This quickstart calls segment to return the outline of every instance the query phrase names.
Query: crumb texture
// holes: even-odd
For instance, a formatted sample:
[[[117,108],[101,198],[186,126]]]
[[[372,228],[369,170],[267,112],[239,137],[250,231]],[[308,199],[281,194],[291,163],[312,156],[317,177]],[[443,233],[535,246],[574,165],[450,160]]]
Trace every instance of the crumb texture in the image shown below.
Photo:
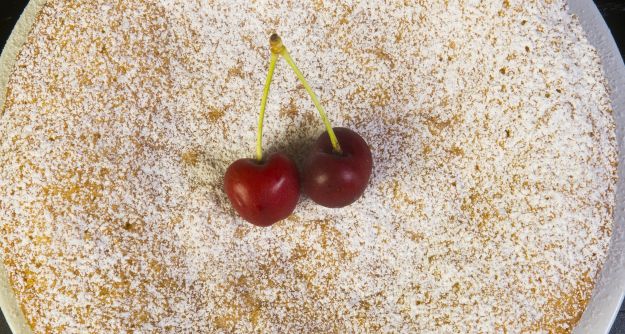
[[[581,315],[607,251],[612,224],[616,162],[614,123],[598,56],[586,40],[579,22],[566,11],[565,1],[415,1],[407,3],[304,1],[71,1],[51,0],[41,11],[11,75],[0,127],[0,243],[11,282],[34,333],[253,333],[522,333],[569,333]],[[253,155],[257,114],[269,57],[268,36],[277,31],[324,104],[334,125],[355,129],[371,144],[375,170],[368,189],[360,200],[343,210],[325,209],[303,198],[292,217],[269,228],[256,228],[240,220],[230,207],[221,185],[224,170],[235,159]],[[323,127],[307,94],[283,59],[278,64],[268,102],[264,139],[265,149],[302,157]]]

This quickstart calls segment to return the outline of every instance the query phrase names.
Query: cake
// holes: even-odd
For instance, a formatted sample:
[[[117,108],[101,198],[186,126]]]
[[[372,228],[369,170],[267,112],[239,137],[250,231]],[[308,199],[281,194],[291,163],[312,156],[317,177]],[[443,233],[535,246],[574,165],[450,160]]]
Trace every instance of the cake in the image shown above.
[[[430,1],[344,4],[324,1],[50,1],[40,9],[9,77],[0,126],[0,250],[16,301],[33,333],[187,333],[191,332],[324,333],[363,332],[408,333],[569,333],[581,315],[605,257],[611,232],[616,168],[614,122],[599,59],[575,17],[568,13],[565,1]],[[324,208],[303,197],[292,216],[268,228],[258,228],[241,220],[230,206],[220,183],[227,165],[238,158],[253,155],[258,106],[269,57],[267,37],[278,32],[325,105],[334,125],[355,129],[369,142],[375,166],[368,189],[356,203],[341,209]],[[282,60],[276,71],[267,109],[264,141],[268,152],[280,150],[301,158],[323,129],[304,90]]]

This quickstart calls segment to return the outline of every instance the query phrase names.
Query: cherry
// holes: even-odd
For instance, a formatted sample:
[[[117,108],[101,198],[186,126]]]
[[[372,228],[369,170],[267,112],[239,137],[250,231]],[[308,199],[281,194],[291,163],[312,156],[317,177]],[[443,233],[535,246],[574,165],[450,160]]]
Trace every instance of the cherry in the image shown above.
[[[326,128],[326,132],[319,137],[305,164],[303,181],[305,190],[311,199],[321,205],[334,208],[346,206],[357,200],[363,193],[369,181],[373,165],[371,152],[365,140],[355,132],[346,128],[333,129],[320,102],[277,34],[273,34],[270,38],[271,55],[269,69],[262,95],[258,126],[256,149],[256,159],[239,159],[229,166],[224,177],[224,184],[226,193],[235,210],[246,220],[258,226],[268,226],[289,216],[293,211],[299,199],[300,187],[298,172],[294,163],[285,154],[275,153],[264,161],[262,150],[262,135],[264,115],[271,82],[278,58],[282,56],[293,70],[305,89],[309,94]]]
[[[299,199],[300,187],[298,172],[295,163],[285,155],[280,153],[274,153],[264,161],[259,161],[252,159],[238,159],[228,167],[224,179],[225,191],[232,205],[242,218],[257,226],[269,226],[280,220],[287,218],[294,210]]]
[[[258,124],[256,147],[256,159],[239,159],[232,163],[228,168],[224,177],[224,185],[226,193],[232,205],[242,218],[257,226],[269,226],[289,216],[293,211],[299,199],[300,189],[299,176],[295,163],[285,155],[280,153],[274,153],[264,160],[262,149],[262,137],[263,123],[267,100],[273,75],[279,55],[272,52],[267,76],[262,95]]]
[[[309,95],[319,114],[327,130],[319,137],[310,155],[306,161],[304,169],[303,182],[304,192],[317,203],[324,206],[334,208],[343,207],[354,202],[362,195],[369,181],[373,165],[371,152],[365,140],[355,132],[346,128],[332,128],[325,111],[318,98],[297,66],[277,34],[273,34],[270,38],[270,46],[272,53],[281,55],[290,66]]]
[[[346,206],[356,201],[362,195],[368,184],[373,164],[371,152],[365,140],[357,133],[347,128],[338,127],[333,129],[341,145],[342,153],[337,153],[333,147],[328,132],[321,133],[314,145],[312,151],[305,162],[302,181],[304,192],[315,202],[326,207],[337,208]]]

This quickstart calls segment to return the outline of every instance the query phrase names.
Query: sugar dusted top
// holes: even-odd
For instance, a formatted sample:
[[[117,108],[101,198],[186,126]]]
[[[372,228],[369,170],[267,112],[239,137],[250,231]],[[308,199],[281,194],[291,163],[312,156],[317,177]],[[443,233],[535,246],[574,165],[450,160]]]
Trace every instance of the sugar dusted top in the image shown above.
[[[0,128],[0,224],[4,261],[23,310],[36,333],[57,332],[357,332],[568,332],[581,314],[607,249],[611,228],[616,159],[613,121],[598,58],[575,19],[567,13],[563,1],[421,1],[411,5],[285,1],[187,1],[52,1],[41,11],[11,77]],[[254,155],[255,121],[268,59],[267,36],[277,31],[320,96],[334,125],[355,128],[371,145],[375,167],[370,186],[359,202],[340,210],[325,209],[303,199],[292,218],[263,230],[239,220],[230,208],[220,185],[224,170],[235,158]],[[284,62],[278,63],[265,124],[265,147],[302,156],[323,128],[308,97]]]

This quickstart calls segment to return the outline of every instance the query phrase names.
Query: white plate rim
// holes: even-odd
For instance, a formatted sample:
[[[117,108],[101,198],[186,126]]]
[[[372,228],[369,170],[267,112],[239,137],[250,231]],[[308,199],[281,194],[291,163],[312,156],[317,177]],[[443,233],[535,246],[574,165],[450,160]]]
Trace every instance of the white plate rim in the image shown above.
[[[616,134],[618,149],[618,178],[615,197],[614,219],[613,232],[607,257],[594,288],[591,298],[581,318],[573,332],[575,334],[600,333],[608,333],[617,315],[625,293],[625,144],[624,140],[625,120],[625,67],[622,57],[610,31],[594,2],[590,0],[568,0],[569,11],[578,18],[587,36],[587,40],[596,48],[601,60],[610,95],[611,102],[616,125]]]

